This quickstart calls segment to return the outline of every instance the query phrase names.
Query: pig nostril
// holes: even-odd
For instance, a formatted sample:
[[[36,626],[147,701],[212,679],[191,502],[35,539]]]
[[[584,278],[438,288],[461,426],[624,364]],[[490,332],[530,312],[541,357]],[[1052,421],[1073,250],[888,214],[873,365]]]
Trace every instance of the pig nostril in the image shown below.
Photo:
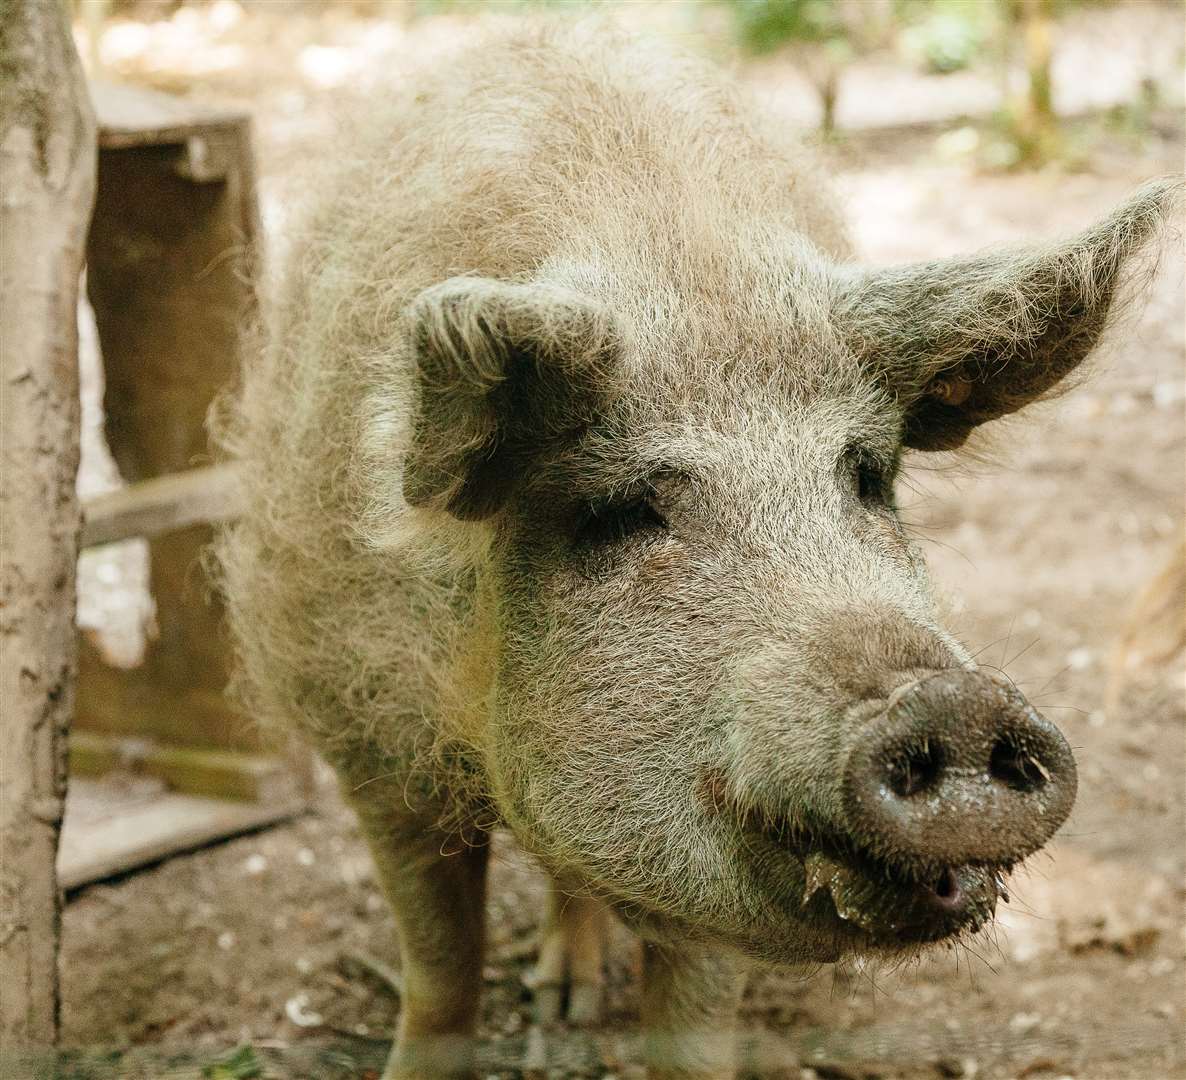
[[[1020,792],[1029,792],[1042,788],[1050,778],[1049,772],[1035,756],[1017,746],[1006,737],[997,740],[991,751],[989,766],[991,777]]]
[[[938,746],[928,742],[918,746],[909,748],[895,757],[891,762],[888,773],[889,786],[896,795],[902,798],[914,796],[931,788],[939,778],[943,766],[941,750]]]
[[[962,891],[953,871],[949,868],[944,870],[939,878],[932,887],[933,895],[946,907],[953,907],[958,906],[962,899]]]

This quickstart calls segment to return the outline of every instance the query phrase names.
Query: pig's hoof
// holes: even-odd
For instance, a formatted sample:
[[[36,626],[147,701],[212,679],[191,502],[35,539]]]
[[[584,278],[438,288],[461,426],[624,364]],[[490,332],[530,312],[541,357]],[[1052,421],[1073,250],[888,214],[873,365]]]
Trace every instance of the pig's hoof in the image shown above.
[[[535,991],[536,1015],[540,1024],[565,1022],[577,1026],[588,1026],[599,1022],[602,1012],[603,962],[606,928],[606,910],[598,901],[586,896],[568,896],[554,888],[550,901],[549,915],[540,939],[538,961],[524,982]]]
[[[563,1008],[563,985],[558,983],[536,984],[534,989],[536,1022],[541,1025],[551,1025],[560,1022]]]
[[[590,1027],[600,1023],[602,1015],[603,990],[601,984],[586,982],[536,983],[534,990],[536,1022],[542,1026],[566,1022],[575,1027]]]
[[[603,997],[603,989],[600,984],[585,982],[573,982],[569,989],[567,1019],[571,1025],[579,1027],[590,1027],[598,1025],[602,1020]]]

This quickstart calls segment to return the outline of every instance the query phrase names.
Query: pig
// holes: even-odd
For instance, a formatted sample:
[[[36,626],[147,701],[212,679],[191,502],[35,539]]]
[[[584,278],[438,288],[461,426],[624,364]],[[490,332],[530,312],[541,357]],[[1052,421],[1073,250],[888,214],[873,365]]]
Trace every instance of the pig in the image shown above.
[[[583,1024],[599,1019],[603,926],[611,913],[643,940],[642,1049],[651,1077],[729,1077],[735,1065],[729,1034],[745,973],[753,967],[901,956],[971,934],[991,920],[1006,876],[1058,830],[1076,798],[1076,763],[1062,736],[1005,677],[985,668],[942,626],[923,560],[895,510],[894,483],[906,454],[957,450],[977,428],[1049,395],[1088,357],[1117,306],[1123,268],[1158,230],[1181,186],[1172,178],[1149,183],[1102,220],[1070,238],[883,270],[857,266],[826,178],[794,135],[703,62],[600,25],[543,23],[496,29],[446,64],[375,101],[313,173],[278,276],[264,291],[259,348],[222,430],[240,461],[248,509],[220,542],[223,581],[241,666],[238,688],[250,716],[300,729],[341,778],[396,916],[404,986],[388,1077],[468,1075],[482,974],[484,885],[491,830],[508,829],[554,883],[536,979],[544,1010]]]

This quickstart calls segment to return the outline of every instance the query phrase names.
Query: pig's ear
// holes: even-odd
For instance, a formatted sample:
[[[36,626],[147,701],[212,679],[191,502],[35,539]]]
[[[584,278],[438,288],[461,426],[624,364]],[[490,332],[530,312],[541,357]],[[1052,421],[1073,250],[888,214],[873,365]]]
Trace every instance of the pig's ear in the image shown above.
[[[1147,184],[1098,224],[1060,243],[893,268],[851,280],[842,288],[838,317],[850,344],[860,359],[878,372],[905,407],[905,444],[923,450],[946,450],[961,446],[976,425],[1004,416],[1047,394],[1088,355],[1105,327],[1127,261],[1157,232],[1183,189],[1179,178],[1166,178]]]
[[[618,327],[608,311],[582,295],[563,288],[461,276],[428,289],[411,305],[410,316],[417,369],[416,403],[410,445],[404,462],[403,493],[409,505],[444,510],[461,520],[480,520],[496,512],[505,502],[520,475],[541,448],[592,423],[604,401],[619,343]]]

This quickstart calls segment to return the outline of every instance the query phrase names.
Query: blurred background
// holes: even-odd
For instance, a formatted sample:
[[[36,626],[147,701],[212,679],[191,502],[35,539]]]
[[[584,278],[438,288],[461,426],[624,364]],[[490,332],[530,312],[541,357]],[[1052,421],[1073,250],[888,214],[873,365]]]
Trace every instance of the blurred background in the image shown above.
[[[900,494],[960,636],[1010,673],[1068,734],[1081,762],[1081,797],[1072,820],[982,941],[895,971],[853,969],[756,977],[743,1016],[756,1042],[774,1036],[791,1078],[1073,1077],[1077,1080],[1149,1080],[1186,1075],[1184,856],[1183,539],[1186,445],[1181,232],[1169,237],[1138,306],[1111,336],[1084,385],[1005,430],[980,461],[916,455]],[[306,161],[340,152],[338,117],[359,112],[412,69],[464,43],[478,20],[602,15],[715,58],[820,148],[842,196],[862,260],[883,265],[1045,237],[1084,226],[1146,178],[1183,169],[1186,7],[1174,0],[641,0],[631,3],[421,0],[74,0],[76,42],[92,80],[174,94],[195,106],[250,116],[263,259],[281,258],[288,208],[308,195]],[[394,932],[363,845],[324,771],[314,767],[310,814],[134,872],[74,886],[63,929],[64,1043],[104,1047],[104,1057],[78,1057],[79,1076],[186,1075],[218,1077],[363,1076],[380,1066],[398,1007]],[[530,994],[522,985],[543,900],[540,882],[508,843],[500,843],[490,898],[492,937],[482,1029],[492,1075],[521,1076],[533,1036]],[[92,547],[80,562],[79,621],[97,665],[134,672],[161,633],[144,539]],[[621,934],[611,962],[611,1026],[593,1042],[564,1032],[548,1048],[550,1075],[630,1075],[628,1037],[638,1001],[633,949]],[[103,360],[91,311],[82,312],[84,423],[80,493],[91,498],[124,486],[105,432]],[[170,783],[139,768],[128,754],[67,815],[109,826]]]

